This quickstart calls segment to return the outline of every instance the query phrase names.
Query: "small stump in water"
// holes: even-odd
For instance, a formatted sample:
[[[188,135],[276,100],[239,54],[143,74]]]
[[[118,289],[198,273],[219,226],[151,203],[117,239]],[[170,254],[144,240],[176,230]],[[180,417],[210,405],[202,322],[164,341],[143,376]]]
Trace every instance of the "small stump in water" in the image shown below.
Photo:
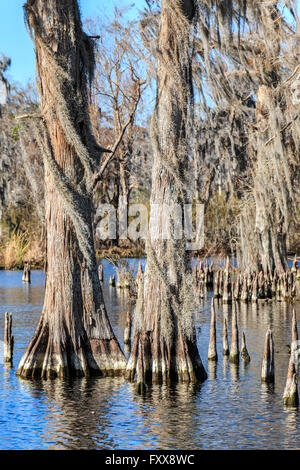
[[[271,328],[269,327],[266,334],[262,366],[261,377],[261,381],[270,383],[274,382],[275,375],[274,370],[274,346]]]
[[[297,378],[296,371],[293,354],[291,353],[289,362],[287,379],[285,388],[283,396],[283,402],[285,406],[292,407],[298,407],[299,403],[299,399],[297,385]]]
[[[6,311],[5,315],[5,319],[4,340],[4,363],[10,365],[8,364],[12,364],[13,358],[14,337],[12,335],[12,313],[8,314]]]
[[[214,273],[213,281],[213,285],[214,297],[217,298],[221,297],[220,291],[221,293],[221,286],[220,288],[221,282],[220,283],[221,274],[221,270],[220,272],[219,270]]]
[[[246,346],[245,334],[243,331],[242,338],[241,356],[242,357],[245,363],[249,363],[251,359]]]
[[[24,268],[22,279],[23,282],[30,283],[31,281],[31,274],[30,267],[29,263],[25,263]]]
[[[229,356],[230,351],[229,353],[228,337],[227,324],[227,320],[225,316],[224,315],[223,322],[223,356]]]
[[[237,318],[236,307],[235,303],[233,303],[232,314],[232,338],[230,352],[230,362],[236,364],[240,363],[239,362],[239,340],[238,331]]]
[[[214,300],[212,297],[211,304],[211,317],[210,332],[210,336],[208,354],[208,360],[215,361],[217,361],[218,358],[216,346],[216,326],[215,313],[214,304]]]
[[[223,299],[223,303],[231,303],[232,299],[232,288],[231,284],[230,271],[231,269],[230,264],[229,257],[227,257],[226,263],[223,275],[223,293],[222,297]]]

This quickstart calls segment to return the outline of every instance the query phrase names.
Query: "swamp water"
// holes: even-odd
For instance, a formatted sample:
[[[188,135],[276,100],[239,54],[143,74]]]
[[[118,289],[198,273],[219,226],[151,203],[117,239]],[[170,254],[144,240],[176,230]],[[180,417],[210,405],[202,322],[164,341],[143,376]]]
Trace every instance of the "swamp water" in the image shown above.
[[[13,312],[13,334],[15,338],[14,361],[11,371],[3,367],[3,351],[0,351],[0,449],[189,449],[300,449],[300,415],[298,410],[284,408],[282,402],[289,358],[287,345],[291,342],[291,307],[288,303],[265,302],[254,305],[238,304],[238,319],[240,342],[242,331],[246,334],[247,348],[252,360],[246,367],[241,360],[238,367],[222,357],[222,317],[227,311],[229,319],[228,328],[230,342],[231,330],[231,307],[215,301],[217,325],[217,343],[219,360],[216,365],[208,364],[207,357],[209,335],[211,291],[206,299],[199,302],[199,308],[195,318],[199,351],[209,377],[202,385],[153,386],[143,398],[136,394],[134,385],[121,379],[99,378],[68,380],[35,381],[16,378],[15,372],[21,357],[34,331],[41,313],[44,291],[44,272],[32,271],[32,281],[30,285],[22,284],[22,271],[0,271],[0,338],[3,339],[4,321],[4,311]],[[107,310],[116,335],[123,347],[123,334],[128,301],[124,292],[108,286],[108,278],[114,271],[110,264],[104,260],[104,281],[103,288]],[[260,375],[265,332],[269,323],[272,328],[275,346],[275,386],[271,387],[261,384]],[[297,321],[300,326],[300,302],[296,306]],[[131,265],[137,268],[138,260],[130,260]]]

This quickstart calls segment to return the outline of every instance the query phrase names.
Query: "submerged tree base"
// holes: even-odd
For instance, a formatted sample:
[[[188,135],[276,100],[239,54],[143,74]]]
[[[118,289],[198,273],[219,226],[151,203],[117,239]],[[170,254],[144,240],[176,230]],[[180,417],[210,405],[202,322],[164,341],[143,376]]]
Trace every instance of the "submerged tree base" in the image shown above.
[[[42,352],[37,352],[30,354],[23,358],[17,370],[16,375],[25,378],[46,378],[87,377],[95,375],[106,377],[119,376],[124,375],[126,363],[114,348],[114,340],[109,341],[100,339],[98,348],[103,351],[96,356],[93,354],[82,349],[72,353],[68,350],[58,353],[50,352],[46,355]]]
[[[34,336],[19,364],[16,374],[21,377],[26,378],[43,378],[88,377],[93,375],[104,376],[119,376],[123,375],[126,368],[126,360],[117,341],[114,337],[110,339],[88,339],[85,335],[72,339],[66,330],[62,338],[56,344],[54,339],[49,336],[49,328],[42,327],[41,321]]]
[[[139,385],[139,388],[143,388],[148,383],[190,382],[202,382],[206,380],[207,374],[202,363],[197,347],[195,338],[188,340],[183,340],[181,335],[170,349],[164,340],[159,338],[151,332],[142,334],[137,332],[134,338],[131,355],[127,366],[126,375],[126,379]]]

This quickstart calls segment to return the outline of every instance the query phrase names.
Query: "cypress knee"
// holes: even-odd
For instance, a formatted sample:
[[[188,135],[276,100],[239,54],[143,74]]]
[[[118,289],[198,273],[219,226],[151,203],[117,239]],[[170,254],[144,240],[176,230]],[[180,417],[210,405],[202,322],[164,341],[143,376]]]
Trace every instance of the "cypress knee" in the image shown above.
[[[274,346],[272,332],[270,328],[271,327],[269,327],[266,333],[264,350],[263,357],[261,376],[261,380],[264,382],[274,382],[275,375],[274,366]]]
[[[257,302],[258,296],[258,282],[257,275],[255,275],[253,280],[252,289],[251,301],[254,303]]]
[[[228,339],[227,322],[226,316],[224,316],[223,319],[223,355],[225,356],[229,356],[229,350]]]
[[[247,279],[246,275],[244,275],[242,287],[241,294],[241,301],[246,302],[248,302],[248,292],[247,283]]]
[[[29,263],[25,263],[24,268],[22,279],[23,282],[30,283],[31,281],[31,272]]]
[[[229,255],[228,257],[227,255],[224,269],[224,273],[226,274],[230,274],[231,267],[230,262]]]
[[[237,317],[236,306],[237,305],[233,304],[232,313],[232,338],[230,352],[230,362],[237,364],[239,363],[239,341],[238,332]]]
[[[211,315],[210,332],[210,336],[208,354],[208,360],[217,361],[218,357],[217,355],[216,342],[216,324],[215,313],[214,304],[214,300],[212,297],[211,306]]]
[[[219,298],[220,294],[219,293],[220,280],[220,276],[221,272],[219,270],[214,273],[213,285],[214,295],[215,298]]]
[[[281,292],[282,299],[283,301],[287,301],[289,299],[289,295],[287,279],[285,275],[283,275],[282,280],[282,294]]]
[[[252,286],[253,282],[252,275],[249,273],[247,277],[247,284],[248,296],[248,300],[251,300],[252,298]]]
[[[223,303],[231,303],[232,299],[232,293],[230,276],[229,274],[225,274],[223,280],[223,294],[222,299],[223,297]]]
[[[11,364],[13,360],[13,356],[14,338],[12,335],[12,313],[5,312],[5,319],[4,340],[4,362],[8,364]]]
[[[200,279],[199,282],[198,287],[198,291],[199,297],[200,299],[204,299],[205,297],[205,287],[204,283],[202,279]]]
[[[241,352],[241,356],[245,362],[246,363],[250,362],[251,359],[246,346],[245,334],[243,331],[242,336],[242,343]]]
[[[142,350],[143,347],[141,342],[138,346],[138,356],[136,372],[136,384],[135,386],[137,393],[142,394],[146,393],[147,386],[144,379],[145,375],[144,364]]]
[[[207,259],[205,260],[204,269],[204,282],[206,287],[208,287],[209,283],[209,268]]]
[[[226,264],[224,269],[223,280],[223,296],[222,294],[223,299],[223,303],[231,303],[232,299],[231,281],[230,272],[230,264],[229,257],[227,257]]]
[[[293,354],[290,354],[290,358],[289,361],[287,379],[286,384],[283,396],[283,402],[285,406],[298,407],[299,403],[299,398],[298,394],[297,381],[296,370],[294,361],[293,356]]]
[[[213,286],[213,272],[214,266],[213,268],[214,262],[212,259],[210,266],[209,265],[208,280],[208,286],[211,287]]]
[[[274,272],[273,277],[271,283],[271,297],[275,299],[276,298],[277,286],[278,280],[276,272]]]
[[[240,275],[237,275],[236,279],[234,284],[233,295],[234,300],[238,300],[240,297],[241,284],[241,280]]]
[[[282,276],[278,277],[276,288],[276,300],[278,301],[282,301],[282,277],[280,277]]]

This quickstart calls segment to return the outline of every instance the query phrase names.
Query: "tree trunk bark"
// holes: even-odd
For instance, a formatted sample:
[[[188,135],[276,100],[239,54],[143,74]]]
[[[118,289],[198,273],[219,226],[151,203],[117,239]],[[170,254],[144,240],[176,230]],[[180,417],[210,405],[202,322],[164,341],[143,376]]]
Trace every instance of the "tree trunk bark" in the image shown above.
[[[127,379],[137,382],[139,390],[143,390],[143,384],[147,382],[178,381],[204,381],[207,376],[198,352],[192,314],[192,275],[186,250],[186,238],[176,239],[175,232],[175,223],[170,222],[170,238],[163,237],[167,216],[166,210],[174,204],[179,204],[182,209],[187,199],[187,187],[185,179],[185,172],[188,165],[188,152],[186,140],[186,129],[190,115],[192,99],[191,59],[189,53],[190,20],[193,16],[192,11],[193,1],[162,0],[160,33],[159,39],[156,105],[152,120],[152,141],[154,156],[152,179],[150,226],[150,234],[146,244],[147,262],[143,284],[139,283],[132,350],[127,369]]]
[[[97,163],[94,156],[98,150],[91,134],[88,113],[87,79],[92,67],[92,47],[82,30],[77,0],[28,0],[25,6],[29,27],[33,31],[36,51],[38,81],[42,113],[45,125],[36,127],[36,138],[43,153],[45,164],[47,256],[45,297],[42,315],[35,333],[18,367],[17,374],[24,377],[62,377],[71,375],[86,376],[93,374],[106,375],[119,374],[126,368],[126,360],[115,337],[107,316],[97,270],[97,264],[94,247],[92,219],[92,176]]]
[[[282,17],[276,1],[272,2],[261,7],[262,20],[266,27],[264,35],[265,44],[260,59],[260,66],[257,70],[258,87],[257,94],[256,112],[258,137],[252,143],[252,151],[256,156],[254,170],[254,188],[253,192],[255,204],[255,234],[252,245],[254,264],[253,268],[262,269],[266,273],[273,273],[275,269],[284,270],[287,266],[286,256],[287,252],[286,245],[289,222],[289,200],[291,196],[291,189],[289,181],[289,176],[287,151],[283,148],[279,131],[281,126],[282,115],[286,114],[286,101],[282,93],[280,63],[279,58],[282,54],[281,47],[281,23]],[[245,240],[245,246],[249,245],[249,241]],[[268,44],[272,44],[271,49]]]

